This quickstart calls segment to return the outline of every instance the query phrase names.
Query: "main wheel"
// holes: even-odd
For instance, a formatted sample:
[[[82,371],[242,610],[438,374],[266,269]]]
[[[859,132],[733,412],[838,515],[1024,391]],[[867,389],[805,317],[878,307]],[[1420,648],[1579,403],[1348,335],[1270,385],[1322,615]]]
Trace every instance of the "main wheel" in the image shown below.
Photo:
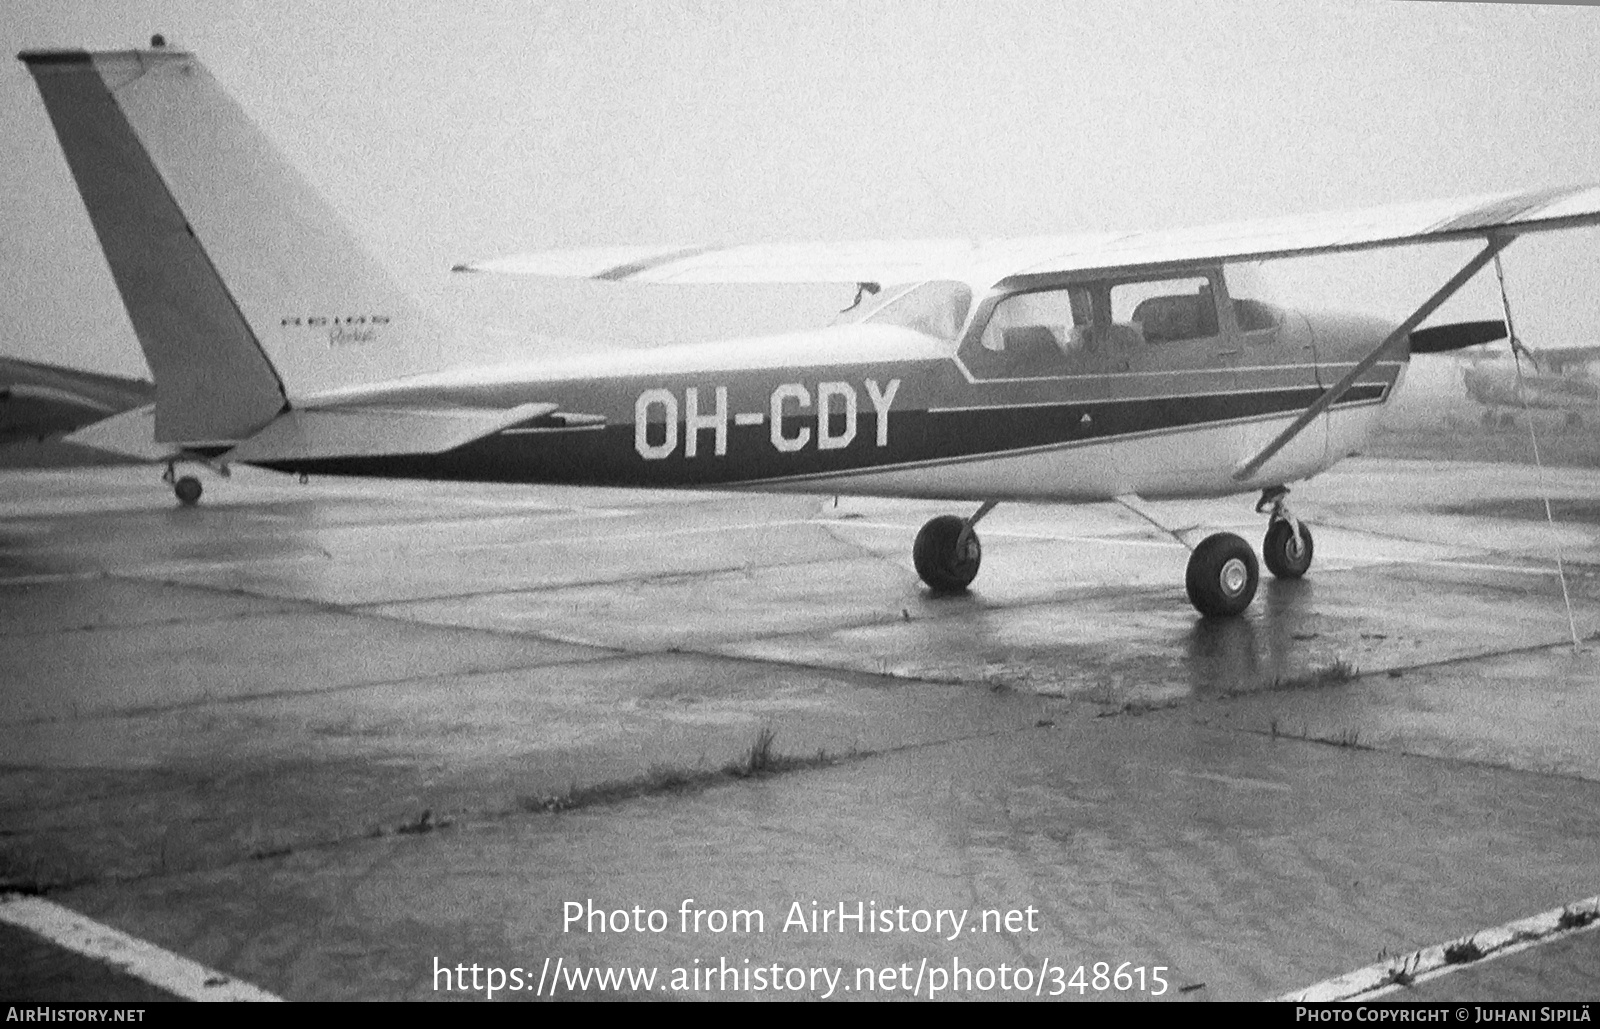
[[[932,519],[924,525],[915,538],[913,549],[913,560],[919,576],[935,591],[954,592],[965,590],[975,577],[981,564],[981,546],[976,532],[970,532],[965,545],[958,550],[957,546],[965,521],[958,516],[946,515]]]
[[[1259,578],[1258,562],[1249,544],[1239,536],[1229,533],[1218,533],[1206,538],[1192,553],[1187,566],[1186,589],[1192,604],[1204,616],[1233,616],[1242,613],[1249,605],[1255,594]]]
[[[174,492],[179,502],[184,506],[193,506],[198,503],[203,491],[202,483],[194,476],[185,476],[176,480],[173,486]]]
[[[1302,577],[1311,566],[1313,555],[1313,539],[1310,530],[1304,523],[1300,523],[1298,536],[1285,519],[1272,520],[1263,542],[1262,553],[1264,562],[1273,575],[1280,579],[1296,579]]]

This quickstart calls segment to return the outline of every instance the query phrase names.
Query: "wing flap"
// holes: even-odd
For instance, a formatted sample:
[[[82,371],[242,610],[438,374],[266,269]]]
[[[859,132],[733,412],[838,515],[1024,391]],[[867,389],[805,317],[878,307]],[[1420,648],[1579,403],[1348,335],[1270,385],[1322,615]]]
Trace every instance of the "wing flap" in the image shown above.
[[[279,415],[263,429],[228,452],[222,460],[233,462],[270,462],[351,457],[397,456],[442,453],[557,410],[557,403],[531,403],[508,409],[448,409],[341,407],[290,410]]]
[[[456,270],[662,283],[806,283],[907,282],[946,278],[989,284],[1017,276],[1304,256],[1499,235],[1506,237],[1600,224],[1600,186],[1586,185],[1376,207],[1362,210],[1273,218],[1162,231],[989,240],[923,240],[747,245],[720,247],[633,247],[543,251],[458,264]]]
[[[611,247],[540,251],[457,264],[454,271],[677,284],[703,284],[911,282],[962,276],[976,264],[1012,260],[1033,253],[1038,241],[933,239],[905,241],[864,241],[832,243],[751,244],[723,247]],[[1080,237],[1085,247],[1116,237]]]

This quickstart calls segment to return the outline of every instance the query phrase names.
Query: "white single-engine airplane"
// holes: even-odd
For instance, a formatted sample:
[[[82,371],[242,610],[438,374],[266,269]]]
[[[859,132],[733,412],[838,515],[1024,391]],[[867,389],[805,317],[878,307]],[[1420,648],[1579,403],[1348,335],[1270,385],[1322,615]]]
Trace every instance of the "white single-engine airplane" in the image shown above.
[[[577,250],[471,263],[460,269],[667,283],[858,283],[860,296],[896,282],[854,323],[763,339],[667,347],[382,379],[385,352],[417,353],[444,335],[395,285],[191,54],[159,49],[119,52],[24,52],[157,383],[155,405],[83,429],[74,439],[167,462],[246,463],[289,472],[454,480],[891,495],[981,502],[973,515],[935,517],[917,534],[912,557],[933,590],[963,590],[977,574],[981,553],[974,525],[1000,500],[1102,501],[1225,495],[1260,490],[1269,521],[1263,558],[1277,577],[1300,577],[1312,562],[1312,534],[1287,508],[1285,485],[1319,473],[1360,447],[1412,353],[1455,349],[1503,332],[1501,324],[1417,327],[1517,235],[1600,223],[1600,187],[1570,188],[1166,232],[1008,240]],[[1466,265],[1399,325],[1353,315],[1293,311],[1232,293],[1223,263],[1434,242],[1481,243]],[[1193,547],[1185,579],[1190,600],[1205,615],[1238,615],[1257,591],[1258,559],[1240,536],[1218,532]],[[180,500],[198,499],[198,480],[176,480]]]

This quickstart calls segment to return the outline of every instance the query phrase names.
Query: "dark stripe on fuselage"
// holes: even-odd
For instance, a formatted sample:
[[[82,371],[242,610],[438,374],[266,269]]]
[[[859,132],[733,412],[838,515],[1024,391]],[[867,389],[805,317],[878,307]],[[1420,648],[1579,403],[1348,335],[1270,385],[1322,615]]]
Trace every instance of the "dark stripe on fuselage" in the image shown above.
[[[726,454],[715,455],[713,430],[700,429],[696,457],[685,457],[683,422],[677,424],[678,445],[669,457],[647,461],[636,451],[635,425],[612,425],[600,430],[490,436],[444,454],[401,457],[348,458],[268,463],[264,466],[290,472],[422,479],[663,488],[721,486],[980,458],[1058,447],[1112,442],[1118,439],[1294,413],[1304,409],[1323,392],[1319,386],[1256,392],[941,411],[894,410],[885,446],[878,446],[877,416],[870,410],[859,413],[855,435],[848,445],[834,450],[817,450],[815,414],[785,417],[781,435],[790,440],[810,432],[809,446],[788,454],[773,448],[771,425],[727,425]],[[1353,387],[1338,408],[1383,400],[1388,386],[1377,382]],[[667,428],[659,423],[650,425],[645,440],[654,447],[665,443]],[[837,439],[847,431],[844,415],[834,415],[827,433]]]

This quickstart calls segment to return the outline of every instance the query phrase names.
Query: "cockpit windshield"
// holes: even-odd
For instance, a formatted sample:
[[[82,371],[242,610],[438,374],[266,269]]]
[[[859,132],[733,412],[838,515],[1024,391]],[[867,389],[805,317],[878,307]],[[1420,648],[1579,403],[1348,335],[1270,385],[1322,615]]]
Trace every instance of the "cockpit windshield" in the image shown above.
[[[973,300],[972,290],[966,283],[941,280],[925,282],[901,291],[860,319],[864,323],[899,325],[941,339],[953,341],[964,325]]]

